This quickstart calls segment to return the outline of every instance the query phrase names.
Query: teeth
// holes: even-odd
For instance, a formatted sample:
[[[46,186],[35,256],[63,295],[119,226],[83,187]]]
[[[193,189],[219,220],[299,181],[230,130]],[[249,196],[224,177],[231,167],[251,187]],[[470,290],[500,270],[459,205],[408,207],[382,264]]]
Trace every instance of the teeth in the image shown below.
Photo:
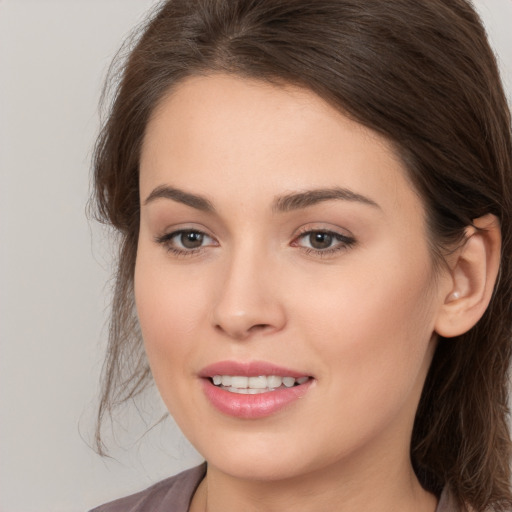
[[[238,376],[232,376],[231,379],[231,387],[236,388],[247,388],[248,386],[248,377]]]
[[[284,377],[283,379],[283,383],[285,387],[292,387],[295,383],[295,378],[291,377]]]
[[[230,387],[225,389],[227,390],[234,393],[243,394],[257,394],[263,391],[260,391],[262,390],[247,388],[240,388]]]
[[[267,384],[269,388],[277,388],[281,386],[282,384],[282,377],[278,376],[268,376],[267,379]]]
[[[264,389],[268,387],[267,381],[267,377],[263,376],[260,376],[256,377],[249,377],[248,382],[248,387],[254,389]]]
[[[214,385],[219,386],[228,391],[241,394],[256,394],[275,390],[283,385],[287,388],[302,384],[308,381],[310,377],[302,377],[297,379],[287,376],[284,377],[272,375],[268,376],[259,376],[247,377],[243,376],[215,375],[212,379]]]

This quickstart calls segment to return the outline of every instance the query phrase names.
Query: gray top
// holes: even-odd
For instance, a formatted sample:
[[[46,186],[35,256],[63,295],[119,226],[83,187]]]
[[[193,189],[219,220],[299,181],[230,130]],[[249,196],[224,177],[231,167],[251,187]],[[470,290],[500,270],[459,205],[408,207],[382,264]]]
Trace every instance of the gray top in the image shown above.
[[[206,472],[206,462],[204,464],[182,472],[177,475],[161,481],[145,490],[140,492],[105,504],[93,509],[89,512],[188,512],[191,499],[194,493]]]
[[[206,472],[206,463],[164,480],[140,492],[111,502],[100,506],[89,512],[188,512],[191,499],[194,493]],[[441,496],[436,512],[458,512],[446,489]]]

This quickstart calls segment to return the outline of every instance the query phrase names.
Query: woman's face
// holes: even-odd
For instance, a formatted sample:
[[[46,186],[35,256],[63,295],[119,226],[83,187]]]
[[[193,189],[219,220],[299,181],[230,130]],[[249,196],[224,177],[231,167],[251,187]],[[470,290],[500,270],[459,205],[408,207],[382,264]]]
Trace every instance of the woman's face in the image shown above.
[[[407,179],[404,167],[383,138],[344,116],[309,91],[293,87],[281,87],[225,75],[189,78],[164,99],[148,124],[141,159],[141,222],[135,276],[136,302],[147,353],[155,380],[167,407],[189,439],[212,466],[230,475],[260,479],[279,479],[334,468],[364,467],[366,461],[389,468],[391,460],[408,464],[410,436],[415,412],[435,345],[435,318],[446,295],[445,276],[434,278],[422,203]]]

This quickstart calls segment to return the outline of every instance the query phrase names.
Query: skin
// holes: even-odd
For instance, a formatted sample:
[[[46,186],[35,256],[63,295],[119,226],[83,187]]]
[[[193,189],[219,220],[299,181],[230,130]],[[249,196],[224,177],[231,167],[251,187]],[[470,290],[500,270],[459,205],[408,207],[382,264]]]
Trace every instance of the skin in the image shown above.
[[[436,323],[454,284],[449,272],[436,274],[429,251],[423,204],[408,180],[404,166],[383,138],[339,113],[310,91],[290,86],[279,87],[223,74],[188,78],[162,101],[147,126],[140,165],[141,223],[135,275],[135,293],[139,319],[152,372],[165,403],[182,430],[208,462],[208,472],[192,501],[191,511],[284,511],[435,511],[436,498],[420,488],[408,456],[415,411],[436,344]],[[266,361],[311,375],[315,380],[304,397],[269,417],[248,420],[221,414],[205,397],[198,374],[206,365],[225,360]],[[276,209],[276,198],[307,191],[344,188],[369,200],[331,199],[287,211]],[[156,197],[158,187],[170,187],[208,199],[213,212],[182,203],[183,196]],[[198,250],[180,248],[180,236],[162,238],[182,229],[206,233]],[[312,252],[310,230],[331,231],[350,240],[333,238],[330,248]]]

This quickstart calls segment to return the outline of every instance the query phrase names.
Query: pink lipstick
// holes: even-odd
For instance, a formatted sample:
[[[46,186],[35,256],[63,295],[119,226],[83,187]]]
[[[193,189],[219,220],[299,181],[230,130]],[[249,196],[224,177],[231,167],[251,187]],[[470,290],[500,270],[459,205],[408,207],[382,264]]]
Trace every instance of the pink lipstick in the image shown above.
[[[307,374],[290,369],[259,361],[244,363],[232,361],[223,361],[205,367],[200,373],[204,392],[211,404],[222,413],[234,417],[248,419],[255,419],[269,416],[283,409],[305,395],[311,386],[314,379]]]

